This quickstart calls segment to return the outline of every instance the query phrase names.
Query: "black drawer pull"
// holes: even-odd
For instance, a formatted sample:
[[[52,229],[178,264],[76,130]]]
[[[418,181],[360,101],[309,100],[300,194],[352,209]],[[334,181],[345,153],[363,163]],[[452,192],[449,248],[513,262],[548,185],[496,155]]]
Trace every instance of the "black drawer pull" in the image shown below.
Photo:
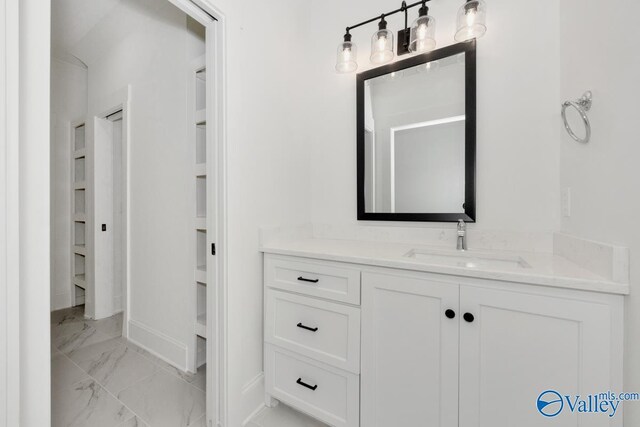
[[[318,283],[319,281],[319,279],[308,279],[301,276],[296,280],[301,281],[313,283]]]
[[[296,383],[313,391],[315,391],[316,390],[318,386],[316,385],[312,386],[303,382],[301,378],[297,378],[299,379],[296,382]]]
[[[318,331],[318,327],[313,328],[306,326],[301,323],[299,323],[298,322],[297,327],[314,332]]]
[[[456,318],[455,317],[455,311],[451,309],[447,309],[445,312],[445,316],[450,319]]]
[[[469,313],[465,313],[463,316],[464,320],[469,323],[471,323],[473,322],[475,318],[473,314]]]

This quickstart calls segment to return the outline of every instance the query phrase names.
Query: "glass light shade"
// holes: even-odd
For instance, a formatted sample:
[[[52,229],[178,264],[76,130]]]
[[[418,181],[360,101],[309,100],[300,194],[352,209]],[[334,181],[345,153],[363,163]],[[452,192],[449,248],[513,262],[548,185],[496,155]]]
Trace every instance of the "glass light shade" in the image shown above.
[[[337,52],[337,58],[335,70],[339,73],[348,73],[353,72],[358,68],[357,59],[357,46],[350,41],[345,41],[339,44]]]
[[[413,23],[411,27],[409,51],[413,53],[420,53],[430,51],[436,47],[435,34],[435,20],[432,16],[424,15],[418,17]]]
[[[467,41],[476,38],[482,37],[485,33],[487,29],[486,24],[486,3],[482,0],[475,0],[467,2],[460,7],[457,17],[457,29],[454,39],[459,42]]]
[[[370,61],[375,64],[383,64],[391,61],[394,57],[394,39],[393,32],[385,28],[383,28],[375,32],[372,37]]]

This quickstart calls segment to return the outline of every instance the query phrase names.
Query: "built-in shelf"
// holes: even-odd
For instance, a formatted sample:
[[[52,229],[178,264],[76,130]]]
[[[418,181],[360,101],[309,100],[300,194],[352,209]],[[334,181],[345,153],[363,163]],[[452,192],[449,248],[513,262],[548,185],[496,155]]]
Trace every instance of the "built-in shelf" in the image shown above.
[[[206,363],[206,347],[207,339],[203,337],[196,335],[196,368],[200,368],[202,366]]]
[[[206,69],[202,69],[195,72],[195,106],[196,110],[206,110]]]
[[[74,213],[79,214],[86,214],[86,189],[76,189],[74,192]]]
[[[78,287],[84,290],[85,288],[86,290],[86,275],[84,274],[79,274],[75,276],[74,277],[73,284]]]
[[[206,110],[204,109],[200,110],[197,110],[195,113],[195,124],[198,125],[202,125],[206,124]]]
[[[206,272],[207,254],[207,236],[206,231],[200,230],[196,230],[196,264],[198,267],[198,269],[202,269]]]
[[[195,221],[195,229],[198,230],[206,231],[207,227],[207,225],[206,223],[207,219],[205,218],[196,218]]]
[[[206,267],[202,267],[202,269],[198,267],[198,268],[195,269],[194,274],[194,278],[195,282],[203,284],[207,285],[206,284],[207,280],[207,276]]]
[[[75,299],[75,305],[81,305],[85,304],[85,288],[82,287],[75,284],[74,283]]]
[[[206,197],[207,193],[206,177],[196,177],[196,217],[201,218],[206,217],[207,209]]]
[[[207,174],[206,167],[208,165],[204,164],[196,164],[195,167],[195,173],[196,177],[206,177]]]
[[[73,224],[74,246],[80,246],[85,247],[86,243],[86,237],[85,230],[86,224],[83,222],[74,222]]]
[[[75,183],[85,182],[85,170],[86,158],[84,157],[74,158],[74,173]]]
[[[206,314],[202,314],[197,317],[196,326],[196,331],[195,329],[196,335],[206,339],[207,338],[206,321]]]
[[[195,225],[194,280],[195,304],[194,311],[195,339],[193,343],[195,347],[195,364],[197,368],[206,363],[207,314],[206,310],[207,302],[207,262],[209,258],[207,234],[207,129],[206,122],[207,90],[205,61],[204,56],[198,59],[198,64],[193,68],[191,100],[194,127],[190,135],[192,139],[191,143],[195,154],[194,174],[195,184]]]
[[[85,148],[85,126],[86,125],[82,124],[74,128],[74,150],[77,151]]]
[[[196,152],[196,164],[202,164],[206,163],[206,124],[200,124],[195,126],[195,130],[196,146],[195,144]]]
[[[84,255],[78,253],[74,253],[73,257],[75,258],[73,263],[74,267],[73,278],[73,284],[84,289],[86,288],[86,259]]]
[[[71,204],[72,208],[71,241],[72,261],[71,286],[74,305],[85,304],[85,291],[87,287],[86,276],[86,258],[88,250],[86,242],[87,196],[87,166],[86,129],[84,123],[73,127],[71,135],[71,158],[72,166],[71,189],[72,197]]]

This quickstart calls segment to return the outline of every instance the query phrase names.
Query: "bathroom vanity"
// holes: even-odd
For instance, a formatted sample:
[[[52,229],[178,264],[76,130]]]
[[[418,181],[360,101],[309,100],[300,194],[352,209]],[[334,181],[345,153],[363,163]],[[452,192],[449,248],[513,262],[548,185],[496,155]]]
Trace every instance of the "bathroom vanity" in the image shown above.
[[[537,410],[537,397],[546,390],[555,390],[564,395],[585,395],[622,390],[623,346],[623,297],[629,286],[596,274],[560,256],[552,254],[497,251],[460,251],[411,244],[308,238],[264,244],[265,328],[265,374],[267,406],[281,401],[332,426],[366,427],[453,426],[475,427],[538,426],[547,419]],[[622,426],[621,407],[614,418],[603,414],[573,414],[566,407],[550,426]]]

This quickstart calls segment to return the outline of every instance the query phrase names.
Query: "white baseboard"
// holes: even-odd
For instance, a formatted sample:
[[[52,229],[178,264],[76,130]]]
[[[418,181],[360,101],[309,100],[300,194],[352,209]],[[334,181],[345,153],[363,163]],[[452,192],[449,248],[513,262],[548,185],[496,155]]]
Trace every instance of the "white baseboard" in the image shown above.
[[[136,320],[129,320],[129,340],[158,357],[166,362],[183,371],[187,371],[187,346],[172,338]]]
[[[242,387],[242,396],[243,416],[239,419],[243,419],[242,426],[244,426],[261,410],[265,407],[265,392],[264,373],[262,371]]]
[[[51,302],[51,311],[53,311],[71,307],[71,297],[70,292],[60,293],[61,294],[52,295]]]

